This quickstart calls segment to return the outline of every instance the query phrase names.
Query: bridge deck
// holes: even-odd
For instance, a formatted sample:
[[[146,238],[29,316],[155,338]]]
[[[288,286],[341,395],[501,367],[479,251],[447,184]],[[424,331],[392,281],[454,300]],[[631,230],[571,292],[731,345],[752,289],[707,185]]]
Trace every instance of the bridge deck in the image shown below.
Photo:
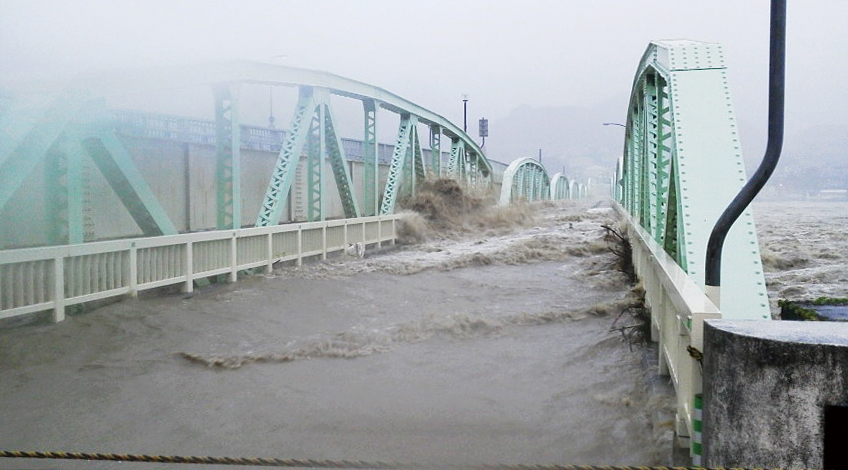
[[[70,317],[63,323],[0,329],[1,414],[8,425],[0,427],[0,440],[11,449],[58,449],[136,453],[459,462],[531,462],[649,464],[655,460],[637,356],[610,326],[626,300],[627,288],[602,242],[602,224],[613,216],[573,203],[541,209],[525,228],[499,229],[489,220],[482,230],[365,257],[276,270],[274,274],[195,291],[194,295],[145,296]],[[0,460],[0,468],[13,468],[19,463]]]

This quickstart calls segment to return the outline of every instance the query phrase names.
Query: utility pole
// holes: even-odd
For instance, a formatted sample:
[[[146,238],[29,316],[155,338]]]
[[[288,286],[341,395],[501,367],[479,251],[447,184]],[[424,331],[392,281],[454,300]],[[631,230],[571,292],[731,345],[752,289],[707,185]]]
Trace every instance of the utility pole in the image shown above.
[[[467,108],[468,94],[463,94],[462,96],[464,112],[464,118],[463,120],[464,124],[463,131],[467,133]]]

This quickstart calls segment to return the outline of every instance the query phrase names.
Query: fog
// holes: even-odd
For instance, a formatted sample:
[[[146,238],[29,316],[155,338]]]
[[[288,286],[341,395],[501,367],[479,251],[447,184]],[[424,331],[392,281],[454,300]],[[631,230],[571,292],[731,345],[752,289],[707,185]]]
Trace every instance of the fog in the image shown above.
[[[504,155],[500,153],[529,153],[545,143],[499,141],[497,123],[521,106],[533,108],[575,106],[594,108],[605,102],[603,121],[623,122],[633,76],[642,53],[652,39],[686,38],[724,44],[730,82],[747,158],[758,158],[764,148],[767,107],[768,1],[686,0],[614,1],[407,1],[385,0],[355,1],[170,1],[150,0],[32,1],[0,0],[0,83],[10,89],[32,79],[65,78],[79,74],[122,68],[182,64],[239,58],[326,71],[380,86],[461,124],[463,119],[462,94],[468,94],[469,133],[476,136],[479,117],[492,119],[487,149],[498,158],[509,160],[525,155]],[[787,146],[807,128],[826,125],[847,129],[848,119],[842,109],[848,101],[848,87],[843,86],[848,69],[848,27],[848,0],[809,0],[789,3],[787,58]],[[620,148],[621,132],[613,128],[599,134]],[[245,114],[245,121],[267,122],[267,107],[265,113]],[[278,124],[287,125],[290,109],[279,109]]]

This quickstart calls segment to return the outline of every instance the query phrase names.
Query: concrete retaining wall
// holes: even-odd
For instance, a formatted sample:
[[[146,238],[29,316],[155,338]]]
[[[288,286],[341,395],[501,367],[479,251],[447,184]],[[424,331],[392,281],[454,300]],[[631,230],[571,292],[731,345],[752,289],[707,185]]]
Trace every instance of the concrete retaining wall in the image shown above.
[[[831,322],[749,321],[707,320],[705,329],[703,369],[704,383],[704,466],[711,467],[825,468],[825,453],[830,456],[830,468],[834,468],[834,455],[848,453],[848,442],[825,445],[825,410],[829,407],[848,407],[848,324]],[[843,435],[848,426],[846,422],[835,426]],[[833,428],[828,428],[829,438],[834,438]]]

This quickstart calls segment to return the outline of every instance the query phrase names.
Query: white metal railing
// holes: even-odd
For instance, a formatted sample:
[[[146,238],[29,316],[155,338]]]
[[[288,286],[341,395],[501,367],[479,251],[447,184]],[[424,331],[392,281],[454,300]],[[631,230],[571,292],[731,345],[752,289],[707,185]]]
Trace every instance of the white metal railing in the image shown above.
[[[136,295],[139,291],[180,283],[184,292],[192,292],[194,280],[227,273],[229,282],[236,282],[238,271],[263,267],[269,273],[274,262],[294,260],[300,265],[304,257],[320,256],[325,260],[328,253],[345,250],[349,245],[359,242],[365,245],[391,243],[396,239],[396,222],[402,215],[383,216],[249,228],[99,242],[82,244],[0,251],[0,319],[42,311],[51,311],[54,322],[64,320],[66,306],[117,296]]]
[[[676,417],[675,430],[683,445],[687,445],[687,440],[693,433],[694,396],[702,392],[702,378],[700,362],[689,353],[689,346],[703,352],[703,331],[705,319],[721,318],[721,312],[696,283],[665,251],[617,202],[614,207],[625,222],[626,232],[632,247],[634,267],[645,288],[645,301],[651,312],[651,340],[659,343],[659,374],[671,376],[676,395]]]

